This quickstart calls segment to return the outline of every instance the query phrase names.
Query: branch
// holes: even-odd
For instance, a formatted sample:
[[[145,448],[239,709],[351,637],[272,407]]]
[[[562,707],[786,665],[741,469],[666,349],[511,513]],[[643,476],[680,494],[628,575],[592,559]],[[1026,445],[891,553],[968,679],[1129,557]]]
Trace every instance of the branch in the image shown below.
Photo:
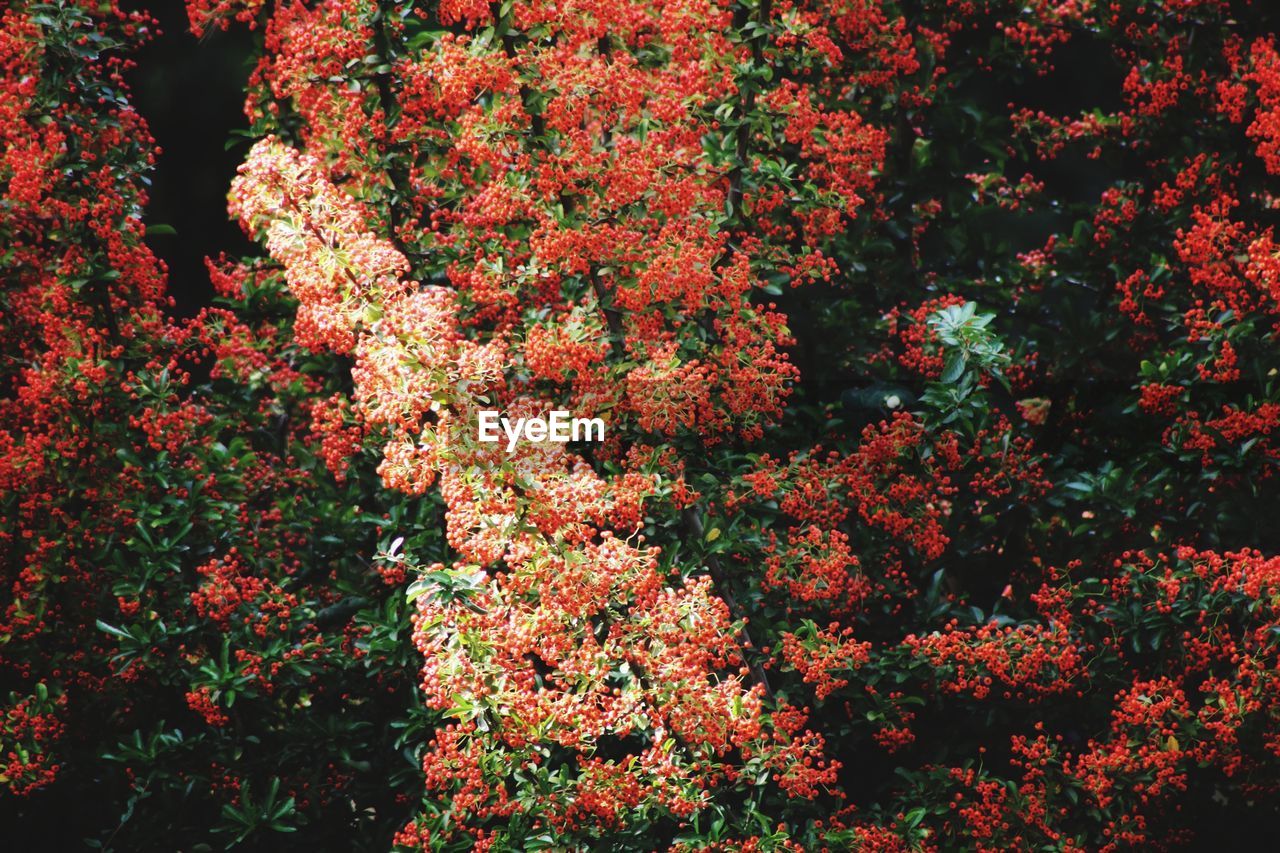
[[[402,177],[392,163],[388,163],[387,176],[391,183],[394,196],[387,206],[388,214],[389,238],[393,244],[407,259],[410,253],[401,241],[400,234],[402,219],[398,203],[408,200],[408,196]],[[390,142],[394,123],[393,115],[399,114],[398,102],[392,88],[390,71],[375,73],[374,79],[377,90],[379,106],[383,115],[383,127],[389,153],[391,150]],[[375,33],[375,48],[383,64],[389,67],[392,62],[392,37],[388,29],[385,11],[379,17]]]
[[[759,647],[753,642],[746,625],[746,615],[733,594],[724,571],[715,555],[707,555],[707,566],[717,593],[727,606],[734,619],[743,623],[738,635],[738,640],[743,656],[755,680],[762,686],[771,700],[775,697],[764,667],[754,659],[751,653],[759,651]],[[688,536],[699,542],[705,540],[704,527],[701,515],[695,507],[688,507],[681,511],[681,520]]]

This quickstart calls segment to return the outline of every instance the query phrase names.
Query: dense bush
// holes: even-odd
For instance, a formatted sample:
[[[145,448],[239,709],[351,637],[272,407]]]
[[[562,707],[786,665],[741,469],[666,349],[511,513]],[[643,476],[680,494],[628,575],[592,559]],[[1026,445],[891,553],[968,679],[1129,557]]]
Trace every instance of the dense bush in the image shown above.
[[[1280,535],[1273,524],[1280,420],[1280,258],[1272,187],[1280,170],[1280,52],[1261,5],[1242,0],[857,0],[397,2],[393,0],[188,0],[193,33],[248,25],[259,39],[242,130],[226,130],[246,154],[228,208],[263,254],[208,259],[216,300],[188,320],[173,312],[144,206],[156,149],[122,79],[155,23],[132,5],[10,2],[0,20],[0,260],[0,544],[5,595],[0,628],[0,805],[10,836],[44,846],[116,849],[1123,850],[1239,840],[1275,819],[1280,776]],[[605,442],[506,446],[477,441],[477,413],[488,408],[530,417],[558,408],[607,420]]]

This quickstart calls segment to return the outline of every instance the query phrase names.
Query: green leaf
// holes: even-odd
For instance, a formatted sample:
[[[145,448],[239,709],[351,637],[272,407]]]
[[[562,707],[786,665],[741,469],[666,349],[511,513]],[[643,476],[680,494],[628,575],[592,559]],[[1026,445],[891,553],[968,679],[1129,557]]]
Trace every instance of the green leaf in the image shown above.
[[[99,619],[95,624],[98,629],[123,639],[134,640],[133,636],[129,633],[121,629],[111,625]]]
[[[962,355],[958,354],[954,354],[947,357],[944,369],[938,380],[944,384],[953,384],[963,375],[966,365],[966,361]]]

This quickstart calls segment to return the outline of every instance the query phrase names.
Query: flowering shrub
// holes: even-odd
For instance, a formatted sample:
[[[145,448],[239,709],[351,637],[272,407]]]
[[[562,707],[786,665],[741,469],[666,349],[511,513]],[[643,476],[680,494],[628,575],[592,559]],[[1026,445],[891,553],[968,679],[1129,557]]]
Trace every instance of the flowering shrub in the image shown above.
[[[1280,273],[1272,183],[1280,165],[1280,51],[1261,5],[1242,0],[1022,3],[994,0],[635,0],[588,3],[372,0],[188,1],[193,34],[249,25],[261,33],[244,105],[250,142],[227,201],[260,255],[207,259],[216,300],[182,320],[166,295],[166,266],[147,245],[146,182],[157,153],[122,77],[156,25],[135,3],[10,3],[0,19],[0,189],[0,504],[0,802],[9,823],[48,843],[118,849],[237,847],[270,849],[1105,850],[1175,848],[1269,824],[1280,785],[1280,542],[1269,517],[1278,496]],[[564,410],[607,422],[603,442],[480,442],[477,423],[489,409],[529,419]]]

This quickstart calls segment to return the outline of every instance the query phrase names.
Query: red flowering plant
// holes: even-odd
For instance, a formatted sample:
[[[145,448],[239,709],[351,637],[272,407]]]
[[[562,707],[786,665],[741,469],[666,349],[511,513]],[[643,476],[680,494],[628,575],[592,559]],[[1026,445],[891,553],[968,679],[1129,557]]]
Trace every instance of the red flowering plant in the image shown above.
[[[1275,536],[1277,250],[1274,232],[1280,61],[1263,9],[1249,1],[1106,2],[694,0],[583,3],[359,0],[187,2],[194,34],[247,25],[260,32],[245,102],[250,143],[228,206],[262,256],[208,260],[217,301],[181,321],[165,295],[165,268],[145,243],[145,178],[156,153],[120,75],[155,26],[144,13],[69,2],[11,5],[3,18],[3,398],[0,402],[6,607],[0,633],[4,809],[17,820],[109,848],[344,846],[363,849],[1102,850],[1172,847],[1246,832],[1273,817],[1277,775]],[[530,430],[560,411],[600,422],[600,435],[543,442]],[[528,431],[485,440],[493,412]],[[98,804],[58,823],[91,789]]]
[[[17,846],[147,848],[207,838],[231,842],[305,829],[312,839],[361,826],[355,837],[389,835],[402,822],[393,812],[419,784],[396,750],[416,718],[406,602],[394,579],[381,577],[373,558],[386,528],[435,530],[438,505],[392,505],[377,488],[373,462],[359,457],[359,422],[333,398],[351,385],[346,367],[294,344],[294,304],[275,273],[248,265],[210,264],[219,302],[187,322],[171,318],[164,267],[144,241],[145,176],[156,153],[145,123],[125,98],[126,52],[153,35],[149,17],[109,7],[43,4],[7,10],[0,21],[5,147],[0,223],[5,273],[0,300],[3,399],[0,403],[0,535],[4,593],[0,621],[0,768],[4,825]],[[362,720],[357,707],[397,711]]]

